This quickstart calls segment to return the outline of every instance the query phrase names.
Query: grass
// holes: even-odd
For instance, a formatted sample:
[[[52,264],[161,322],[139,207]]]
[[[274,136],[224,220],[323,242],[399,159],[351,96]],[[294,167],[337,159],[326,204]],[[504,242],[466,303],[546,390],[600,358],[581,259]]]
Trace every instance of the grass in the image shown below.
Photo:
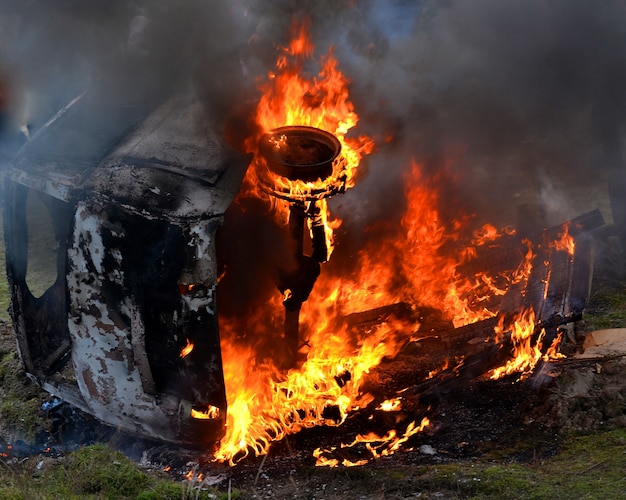
[[[212,500],[228,498],[227,493],[221,493],[214,489],[204,489],[194,488],[182,482],[175,482],[168,478],[144,471],[122,454],[105,445],[93,445],[84,447],[70,454],[63,460],[52,461],[46,465],[44,459],[36,464],[24,462],[18,465],[9,465],[5,463],[0,469],[0,499],[45,500],[51,499],[82,500],[98,499],[175,500],[185,499]],[[231,498],[237,498],[237,494],[231,494]]]
[[[485,458],[438,465],[416,466],[406,466],[390,469],[385,468],[369,471],[365,468],[356,473],[350,470],[337,471],[321,470],[309,471],[309,482],[314,483],[314,489],[320,490],[319,485],[324,484],[326,491],[336,491],[340,499],[342,493],[348,498],[404,498],[408,497],[510,500],[553,499],[622,499],[626,490],[626,430],[621,429],[588,435],[572,436],[564,439],[560,451],[553,457],[524,463],[495,461]],[[367,496],[375,492],[380,496]],[[341,480],[340,488],[334,485]]]
[[[276,478],[272,490],[275,498],[403,498],[407,497],[511,500],[552,499],[622,499],[626,490],[626,429],[619,429],[606,432],[566,437],[558,453],[550,458],[521,463],[492,461],[488,459],[470,460],[446,464],[390,467],[384,466],[337,469],[307,468],[295,472],[296,481],[285,481],[284,476]],[[238,489],[230,493],[212,488],[201,489],[199,484],[172,480],[157,472],[146,472],[120,453],[105,445],[94,445],[82,448],[61,459],[36,462],[39,458],[11,465],[0,461],[0,498],[45,500],[52,499],[136,499],[145,500],[168,499],[200,499],[252,498],[261,494],[252,483],[237,485]]]
[[[41,428],[42,423],[41,410],[41,390],[25,377],[16,353],[0,351],[0,419],[2,423],[3,430],[11,434],[13,440],[20,439],[31,441],[37,431]]]
[[[626,490],[626,430],[621,429],[591,435],[570,437],[565,442],[561,451],[551,459],[527,464],[504,465],[496,464],[475,466],[473,475],[468,476],[464,470],[459,476],[463,486],[460,490],[467,489],[467,498],[499,499],[550,499],[588,498],[614,499],[623,498]]]
[[[585,312],[585,323],[588,330],[595,330],[626,327],[626,291],[620,288],[616,290],[610,288],[597,291],[592,298]]]

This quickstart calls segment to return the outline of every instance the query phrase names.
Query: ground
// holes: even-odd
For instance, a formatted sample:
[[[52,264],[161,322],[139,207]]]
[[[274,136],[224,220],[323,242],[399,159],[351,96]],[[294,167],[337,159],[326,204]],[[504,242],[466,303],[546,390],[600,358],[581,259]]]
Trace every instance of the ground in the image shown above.
[[[458,384],[444,395],[424,403],[418,391],[407,397],[402,411],[371,417],[371,413],[356,412],[342,426],[308,429],[274,444],[266,456],[245,458],[233,467],[211,462],[209,455],[128,437],[43,392],[27,378],[18,359],[9,315],[0,315],[0,477],[0,498],[333,498],[573,498],[623,498],[626,451],[626,354],[578,360],[586,333],[595,329],[626,327],[626,282],[623,261],[614,238],[604,238],[596,264],[591,296],[582,321],[570,326],[561,347],[567,358],[538,366],[534,373],[521,381],[518,375],[496,380],[480,378]],[[405,430],[412,421],[419,422],[427,415],[431,424],[407,440],[396,453],[374,459],[364,444],[343,450],[340,445],[370,431]],[[314,449],[327,449],[326,458],[368,463],[357,467],[315,467]],[[389,365],[382,365],[377,376],[384,378]],[[89,474],[99,470],[107,480]],[[6,299],[6,289],[0,295]]]
[[[626,466],[626,356],[586,359],[575,358],[585,331],[596,327],[619,326],[626,307],[626,298],[617,281],[595,291],[584,319],[566,339],[563,348],[571,354],[566,359],[539,367],[532,376],[522,380],[515,376],[495,381],[481,378],[456,388],[428,409],[431,425],[413,437],[395,454],[373,460],[364,446],[334,452],[333,457],[353,461],[368,459],[367,465],[352,468],[340,467],[334,469],[314,467],[313,450],[320,447],[328,450],[371,428],[398,428],[401,432],[411,420],[420,419],[425,412],[417,400],[404,411],[373,421],[366,415],[356,414],[340,427],[323,427],[306,430],[275,444],[267,456],[246,458],[233,467],[209,463],[204,455],[131,438],[122,435],[64,404],[50,410],[46,407],[56,402],[26,378],[16,355],[10,321],[0,321],[0,400],[0,441],[7,456],[3,459],[8,466],[22,474],[35,464],[44,470],[67,466],[73,454],[98,441],[119,449],[154,481],[162,481],[163,471],[170,464],[168,479],[187,487],[190,494],[212,484],[214,493],[228,496],[229,487],[242,498],[406,498],[416,496],[427,498],[490,498],[481,488],[486,485],[490,467],[500,468],[499,478],[518,468],[546,468],[543,464],[558,461],[578,435],[591,433],[594,441],[609,439],[622,453],[613,454]],[[591,478],[598,467],[606,469],[609,458],[598,461],[588,457]],[[191,481],[185,481],[182,475],[195,467],[197,472]],[[478,479],[469,477],[468,470],[473,471]],[[614,477],[605,470],[602,477]],[[495,493],[491,498],[505,498]]]

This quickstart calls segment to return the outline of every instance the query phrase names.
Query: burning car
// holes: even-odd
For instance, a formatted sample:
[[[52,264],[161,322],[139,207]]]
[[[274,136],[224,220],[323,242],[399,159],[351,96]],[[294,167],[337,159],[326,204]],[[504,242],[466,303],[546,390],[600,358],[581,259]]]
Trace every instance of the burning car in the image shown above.
[[[143,118],[144,109],[106,102],[98,92],[85,92],[61,109],[23,148],[6,176],[5,227],[7,246],[7,269],[13,301],[11,311],[21,358],[30,376],[47,390],[104,421],[127,431],[187,445],[214,443],[222,434],[226,407],[215,300],[217,282],[214,237],[225,210],[237,192],[249,158],[230,149],[209,129],[196,126],[203,115],[201,105],[187,93],[176,95]],[[95,123],[90,118],[96,110],[102,118]]]
[[[29,375],[45,389],[111,425],[128,432],[186,446],[209,448],[219,442],[216,459],[233,462],[251,452],[265,454],[271,442],[301,429],[322,424],[340,425],[351,411],[377,405],[376,397],[361,388],[368,374],[383,361],[427,337],[453,351],[461,346],[468,349],[452,369],[470,378],[493,369],[493,376],[528,369],[558,344],[557,326],[579,319],[587,296],[592,245],[585,232],[604,224],[597,211],[529,236],[500,231],[487,224],[472,232],[463,220],[441,221],[436,179],[425,178],[417,162],[410,163],[403,181],[404,213],[384,230],[386,238],[372,238],[335,268],[330,260],[340,219],[329,211],[328,199],[354,187],[362,158],[374,151],[374,138],[352,133],[358,118],[332,50],[322,57],[320,74],[307,79],[303,69],[313,51],[305,24],[294,24],[292,42],[279,50],[276,69],[263,84],[252,116],[257,127],[246,136],[240,151],[229,147],[192,92],[179,92],[153,109],[126,102],[111,102],[96,92],[81,93],[35,134],[12,163],[6,179],[5,212],[7,267],[12,297],[12,314],[20,355]],[[271,272],[275,282],[256,298],[262,307],[245,310],[245,315],[220,315],[218,286],[227,283],[232,270],[219,268],[215,240],[228,211],[248,198],[279,228],[276,233],[288,251]],[[424,420],[406,425],[406,437],[429,424]],[[253,255],[260,242],[244,242]],[[392,387],[394,395],[408,387]]]

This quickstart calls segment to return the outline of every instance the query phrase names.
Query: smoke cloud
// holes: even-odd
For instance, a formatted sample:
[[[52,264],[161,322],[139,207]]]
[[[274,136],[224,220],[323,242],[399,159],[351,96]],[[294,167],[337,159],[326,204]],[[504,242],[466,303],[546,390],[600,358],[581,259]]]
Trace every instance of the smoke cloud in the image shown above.
[[[46,103],[38,114],[45,115],[86,86],[125,69],[124,63],[133,63],[143,56],[146,62],[137,70],[139,81],[161,80],[170,83],[195,77],[200,92],[214,107],[252,97],[254,82],[275,64],[275,47],[286,42],[292,18],[308,16],[319,56],[332,44],[343,69],[353,81],[353,98],[366,123],[360,124],[376,132],[396,131],[396,143],[434,165],[453,148],[461,147],[475,156],[515,152],[552,155],[570,168],[583,169],[592,160],[589,146],[606,150],[605,164],[619,156],[626,87],[625,2],[610,0],[598,4],[587,0],[464,1],[353,0],[259,1],[244,0],[126,1],[29,0],[22,2],[1,2],[2,21],[0,59],[5,77],[15,80],[17,88],[37,94],[35,99]]]
[[[24,139],[24,126],[36,131],[58,108],[92,85],[111,85],[120,96],[153,96],[155,102],[190,80],[217,125],[241,106],[258,98],[255,82],[275,66],[276,47],[286,43],[292,19],[308,17],[318,57],[332,46],[342,70],[351,79],[351,96],[360,119],[355,133],[373,135],[378,150],[367,158],[356,188],[330,201],[345,223],[342,230],[352,236],[339,244],[356,246],[376,221],[398,220],[403,208],[403,176],[414,160],[428,173],[446,170],[452,178],[442,214],[464,206],[495,223],[512,223],[504,216],[532,189],[547,223],[557,223],[593,208],[594,198],[587,193],[581,206],[567,192],[573,186],[585,188],[623,169],[622,139],[626,117],[626,4],[625,0],[443,0],[185,0],[91,0],[25,0],[21,2],[0,1],[0,69],[3,82],[5,152]]]
[[[626,95],[625,21],[626,4],[620,0],[597,3],[581,0],[555,0],[503,1],[494,0],[431,2],[358,2],[363,18],[372,20],[349,29],[344,39],[356,41],[346,48],[346,69],[354,83],[354,95],[364,120],[363,126],[381,134],[393,132],[395,141],[371,158],[368,196],[376,197],[376,186],[395,169],[406,169],[407,161],[400,161],[403,153],[431,171],[450,165],[466,198],[477,208],[497,216],[500,208],[515,203],[519,179],[534,179],[536,189],[545,195],[540,201],[552,224],[588,207],[574,207],[559,190],[573,184],[583,186],[622,168],[622,138],[624,127]],[[369,34],[363,33],[363,27],[371,27]],[[381,199],[372,206],[380,207]]]

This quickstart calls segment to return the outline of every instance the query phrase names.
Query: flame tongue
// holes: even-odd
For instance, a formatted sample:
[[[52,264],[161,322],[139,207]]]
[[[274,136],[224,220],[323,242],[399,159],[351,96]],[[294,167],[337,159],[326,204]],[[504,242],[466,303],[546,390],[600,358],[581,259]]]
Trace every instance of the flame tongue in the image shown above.
[[[344,189],[354,187],[354,178],[363,155],[370,153],[373,148],[373,142],[368,136],[350,140],[345,136],[358,123],[358,117],[349,98],[348,79],[340,72],[331,48],[320,62],[321,66],[319,74],[309,79],[303,65],[312,59],[314,51],[307,29],[307,22],[296,22],[292,27],[292,39],[289,45],[282,49],[276,64],[276,71],[269,73],[266,83],[261,87],[262,95],[256,110],[256,120],[260,127],[260,135],[248,138],[246,145],[250,151],[257,151],[264,143],[262,136],[285,127],[307,127],[311,130],[318,129],[330,135],[331,139],[323,139],[322,144],[329,144],[335,154],[341,149],[342,165],[333,164],[332,171],[321,176],[321,181],[316,175],[300,179],[296,176],[271,175],[271,186],[277,186],[279,191],[290,194],[292,198],[310,199],[310,195],[319,198],[317,191],[327,193],[330,187],[339,184]],[[263,177],[268,175],[266,166],[262,160],[263,155],[257,155],[248,173],[244,188],[254,192],[267,181]],[[281,137],[274,138],[273,145],[280,149]],[[334,188],[331,193],[337,192],[342,189]]]

